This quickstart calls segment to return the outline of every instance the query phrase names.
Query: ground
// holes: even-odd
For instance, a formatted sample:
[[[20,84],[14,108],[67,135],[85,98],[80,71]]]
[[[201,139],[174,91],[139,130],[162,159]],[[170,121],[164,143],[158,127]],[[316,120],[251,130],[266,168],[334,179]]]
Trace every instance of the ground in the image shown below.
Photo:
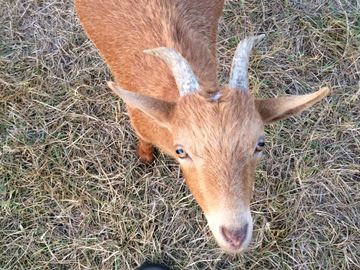
[[[106,86],[105,81],[112,77],[98,53],[81,28],[70,0],[1,0],[0,6],[0,269],[133,269],[145,260],[167,263],[174,269],[360,269],[360,49],[360,2],[355,0],[267,0],[227,1],[220,24],[219,43],[219,81],[226,82],[233,53],[240,38],[246,35],[265,33],[266,37],[255,51],[251,61],[250,81],[254,94],[259,97],[309,93],[324,85],[332,88],[331,95],[299,116],[268,126],[265,156],[257,171],[254,196],[251,207],[255,223],[251,249],[243,255],[227,255],[219,250],[207,226],[203,215],[184,183],[175,161],[158,152],[154,165],[141,165],[136,156],[136,139],[123,104]]]

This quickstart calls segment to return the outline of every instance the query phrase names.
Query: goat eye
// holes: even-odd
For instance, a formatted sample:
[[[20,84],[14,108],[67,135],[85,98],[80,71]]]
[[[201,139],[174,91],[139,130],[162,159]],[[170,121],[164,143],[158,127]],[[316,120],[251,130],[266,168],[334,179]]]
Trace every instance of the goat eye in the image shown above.
[[[187,157],[187,153],[185,151],[181,146],[177,146],[176,151],[175,151],[179,158],[183,159]]]
[[[265,145],[265,141],[264,138],[260,138],[255,149],[255,153],[258,153],[262,151]]]

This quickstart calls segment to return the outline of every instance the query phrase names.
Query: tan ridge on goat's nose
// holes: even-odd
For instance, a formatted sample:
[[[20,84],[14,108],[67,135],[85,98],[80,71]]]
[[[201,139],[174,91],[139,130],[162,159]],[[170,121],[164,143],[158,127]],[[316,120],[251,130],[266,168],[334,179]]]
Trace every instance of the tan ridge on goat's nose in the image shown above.
[[[232,247],[237,249],[241,247],[245,240],[247,235],[248,228],[248,224],[245,224],[242,228],[238,229],[229,229],[223,226],[220,229],[223,236],[227,243],[231,245]]]

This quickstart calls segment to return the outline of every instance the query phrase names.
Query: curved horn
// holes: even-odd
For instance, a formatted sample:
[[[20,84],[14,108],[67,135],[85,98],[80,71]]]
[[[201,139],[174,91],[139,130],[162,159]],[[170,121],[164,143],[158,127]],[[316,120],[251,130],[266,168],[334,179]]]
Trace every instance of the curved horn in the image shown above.
[[[189,64],[184,57],[173,49],[164,47],[154,48],[155,49],[144,50],[144,53],[154,56],[158,57],[164,61],[168,66],[171,70],[176,81],[176,83],[180,93],[180,96],[184,96],[191,93],[198,91],[200,87],[198,81]]]
[[[248,74],[248,67],[250,54],[252,49],[255,44],[261,40],[265,35],[256,36],[248,37],[241,41],[237,47],[232,63],[231,67],[229,83],[229,87],[236,89],[240,89],[242,91],[246,91],[249,89]]]

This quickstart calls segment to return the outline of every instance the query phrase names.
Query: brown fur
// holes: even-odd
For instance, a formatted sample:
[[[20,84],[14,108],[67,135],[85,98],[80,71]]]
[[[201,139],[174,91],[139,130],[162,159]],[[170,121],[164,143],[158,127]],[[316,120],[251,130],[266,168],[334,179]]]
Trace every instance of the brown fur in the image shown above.
[[[254,99],[249,93],[223,89],[221,99],[217,102],[210,102],[198,95],[189,96],[181,100],[176,108],[172,124],[173,132],[177,135],[174,142],[186,146],[186,150],[191,156],[192,162],[182,166],[188,184],[198,202],[205,212],[216,207],[220,201],[227,200],[226,204],[232,209],[238,198],[242,198],[248,205],[252,193],[253,177],[253,172],[258,159],[253,157],[254,151],[258,137],[263,134],[263,126],[260,116],[254,106]],[[197,138],[196,142],[193,138]]]
[[[117,1],[113,0],[100,1],[96,0],[77,0],[76,5],[78,14],[86,31],[105,59],[115,77],[116,81],[124,88],[150,96],[165,100],[177,100],[179,94],[172,75],[167,66],[158,59],[144,54],[143,50],[162,46],[176,49],[180,53],[188,60],[198,78],[203,82],[212,86],[216,85],[216,51],[217,21],[222,12],[223,0],[218,1],[208,0],[199,1],[185,0],[121,0]]]
[[[206,1],[170,1],[158,0],[116,1],[76,0],[77,11],[86,32],[102,54],[119,84],[126,89],[163,100],[170,101],[178,101],[179,95],[173,76],[167,66],[160,60],[144,54],[142,50],[161,46],[174,48],[185,57],[193,68],[194,73],[199,79],[202,85],[211,91],[216,91],[216,51],[217,23],[223,7],[223,0],[217,1],[210,0]],[[170,154],[174,155],[174,148],[173,137],[167,128],[162,127],[155,121],[141,111],[134,108],[129,108],[132,124],[140,138],[140,142],[137,151],[143,161],[151,162],[153,149],[148,142],[156,145]]]
[[[242,212],[249,209],[255,169],[259,156],[254,153],[258,140],[263,134],[263,123],[288,117],[309,107],[328,93],[329,89],[323,89],[315,93],[301,98],[290,96],[285,98],[255,101],[250,93],[218,86],[216,79],[216,41],[218,20],[223,6],[223,0],[103,0],[76,0],[77,13],[86,32],[97,47],[109,66],[118,84],[132,92],[118,89],[114,86],[109,86],[127,103],[132,124],[139,138],[138,154],[143,162],[153,161],[153,144],[177,159],[176,145],[182,145],[188,155],[188,159],[179,159],[188,186],[205,213],[228,211],[235,213],[223,224],[239,231],[237,226],[249,227],[241,222]],[[180,97],[174,78],[169,69],[160,59],[144,54],[143,50],[157,47],[167,47],[174,48],[188,61],[201,85],[201,92]],[[210,96],[219,90],[221,98],[212,102]],[[212,229],[215,234],[219,233],[218,228]]]

